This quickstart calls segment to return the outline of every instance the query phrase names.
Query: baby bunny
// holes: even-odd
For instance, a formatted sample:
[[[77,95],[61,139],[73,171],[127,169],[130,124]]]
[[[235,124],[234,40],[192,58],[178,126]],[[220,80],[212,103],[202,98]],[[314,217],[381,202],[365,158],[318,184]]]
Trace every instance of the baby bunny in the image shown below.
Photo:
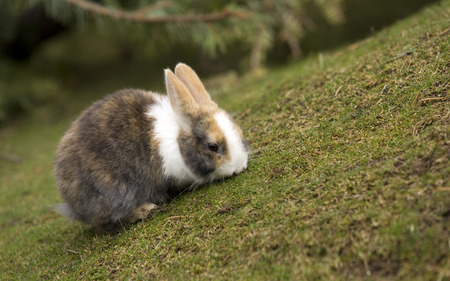
[[[62,139],[57,150],[54,171],[58,190],[66,203],[57,206],[61,213],[105,231],[114,232],[120,230],[123,226],[145,218],[156,205],[166,201],[173,195],[193,186],[236,175],[246,168],[249,151],[249,146],[240,129],[232,120],[229,115],[213,102],[196,73],[187,65],[180,63],[175,67],[175,73],[168,69],[164,70],[167,95],[142,90],[128,89],[118,91],[96,102],[86,109],[72,124]]]

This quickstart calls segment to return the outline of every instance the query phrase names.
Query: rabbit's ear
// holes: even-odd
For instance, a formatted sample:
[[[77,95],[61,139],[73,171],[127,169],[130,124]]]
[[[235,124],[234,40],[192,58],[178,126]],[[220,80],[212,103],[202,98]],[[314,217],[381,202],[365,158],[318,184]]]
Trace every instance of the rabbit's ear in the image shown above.
[[[191,115],[196,113],[198,106],[194,98],[191,94],[187,87],[178,78],[170,69],[165,69],[165,80],[167,93],[169,97],[171,105],[175,113],[180,116],[185,116],[186,114]]]
[[[210,105],[215,104],[211,99],[203,84],[200,79],[197,75],[194,70],[187,65],[183,63],[178,63],[175,69],[175,74],[184,84],[189,90],[191,94],[194,98],[197,104],[201,106],[206,105]]]

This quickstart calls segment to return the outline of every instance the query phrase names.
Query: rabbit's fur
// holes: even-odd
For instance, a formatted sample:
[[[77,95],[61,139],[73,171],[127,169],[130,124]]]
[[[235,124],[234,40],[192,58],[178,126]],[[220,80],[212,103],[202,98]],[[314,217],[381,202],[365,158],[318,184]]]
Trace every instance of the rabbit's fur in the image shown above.
[[[213,102],[195,72],[187,65],[180,63],[175,67],[175,74],[167,69],[165,73],[167,96],[141,90],[129,89],[116,92],[91,105],[75,120],[62,139],[58,148],[55,164],[55,176],[58,189],[66,203],[59,205],[59,211],[70,218],[76,219],[107,231],[117,231],[125,225],[146,217],[157,204],[167,201],[171,196],[191,186],[209,182],[237,174],[246,168],[249,148],[240,128],[232,121],[230,117]]]

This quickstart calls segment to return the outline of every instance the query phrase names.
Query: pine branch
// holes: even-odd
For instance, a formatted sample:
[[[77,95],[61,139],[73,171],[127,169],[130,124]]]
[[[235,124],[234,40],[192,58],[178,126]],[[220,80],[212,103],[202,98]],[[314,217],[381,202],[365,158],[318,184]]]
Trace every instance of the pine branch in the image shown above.
[[[140,8],[133,13],[138,14],[144,15],[154,10],[161,9],[162,9],[170,5],[170,2],[168,1],[160,1],[142,8]]]
[[[225,11],[203,14],[170,15],[154,17],[150,16],[146,16],[142,14],[142,9],[135,12],[129,12],[110,8],[85,0],[64,0],[68,3],[90,12],[121,20],[125,20],[134,22],[153,23],[180,23],[203,22],[207,22],[218,21],[233,17],[242,18],[248,17],[248,14],[243,14],[230,11]],[[162,1],[160,6],[166,3]],[[153,6],[158,6],[158,3]]]

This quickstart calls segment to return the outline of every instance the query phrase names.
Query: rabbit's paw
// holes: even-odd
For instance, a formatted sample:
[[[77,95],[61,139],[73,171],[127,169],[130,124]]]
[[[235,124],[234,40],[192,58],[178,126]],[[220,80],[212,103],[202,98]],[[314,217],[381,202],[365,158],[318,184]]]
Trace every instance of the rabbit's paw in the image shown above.
[[[128,219],[128,223],[133,223],[139,220],[145,219],[146,218],[151,214],[152,210],[158,207],[158,206],[152,203],[145,203],[135,209],[132,214]]]

